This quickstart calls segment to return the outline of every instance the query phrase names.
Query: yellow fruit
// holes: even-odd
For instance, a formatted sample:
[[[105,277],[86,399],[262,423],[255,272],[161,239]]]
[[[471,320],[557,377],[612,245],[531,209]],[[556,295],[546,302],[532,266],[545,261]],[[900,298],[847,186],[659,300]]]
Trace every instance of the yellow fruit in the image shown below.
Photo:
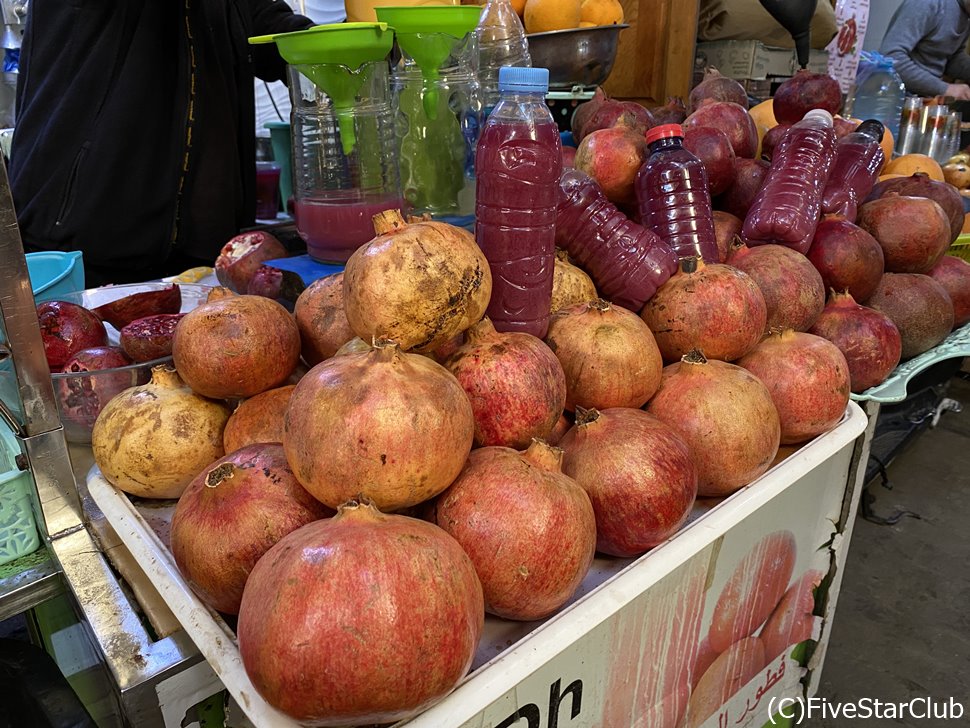
[[[624,19],[624,12],[619,0],[583,0],[581,4],[581,27],[585,22],[594,26],[602,26],[622,23]]]
[[[577,28],[581,21],[580,0],[526,0],[524,15],[524,24],[527,34]]]
[[[891,174],[883,174],[878,177],[877,182],[881,182],[889,179],[898,178],[906,176],[906,175],[890,173]]]
[[[579,23],[579,27],[582,28],[596,27],[597,24],[592,22],[586,21],[582,21]]]
[[[773,99],[769,99],[756,105],[749,110],[749,114],[754,120],[758,135],[758,148],[755,156],[756,160],[761,158],[761,143],[767,131],[777,125],[773,110]]]
[[[970,233],[970,213],[966,213],[964,218],[964,222],[961,230],[961,234]]]
[[[943,173],[946,181],[958,189],[962,189],[970,187],[970,167],[963,163],[948,163],[942,167]]]
[[[511,0],[511,4],[514,11],[521,17],[523,14],[526,2],[526,0]]]
[[[921,154],[907,154],[896,158],[887,163],[883,170],[884,174],[900,174],[904,176],[910,176],[918,172],[926,173],[931,179],[943,182],[945,178],[941,166],[929,156]]]

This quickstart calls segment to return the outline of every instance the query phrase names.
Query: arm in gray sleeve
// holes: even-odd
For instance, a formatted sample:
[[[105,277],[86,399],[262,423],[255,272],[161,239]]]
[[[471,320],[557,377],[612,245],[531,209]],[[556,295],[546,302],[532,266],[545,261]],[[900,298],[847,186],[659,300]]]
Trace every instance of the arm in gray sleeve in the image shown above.
[[[955,79],[965,82],[970,81],[970,57],[960,48],[948,61],[945,71],[947,75]]]
[[[930,25],[933,21],[931,14],[925,13],[920,10],[917,3],[904,3],[893,18],[879,50],[882,55],[890,57],[895,61],[895,68],[905,84],[908,93],[927,96],[941,95],[945,93],[947,85],[942,79],[935,76],[911,58],[911,53],[918,43],[930,30]]]

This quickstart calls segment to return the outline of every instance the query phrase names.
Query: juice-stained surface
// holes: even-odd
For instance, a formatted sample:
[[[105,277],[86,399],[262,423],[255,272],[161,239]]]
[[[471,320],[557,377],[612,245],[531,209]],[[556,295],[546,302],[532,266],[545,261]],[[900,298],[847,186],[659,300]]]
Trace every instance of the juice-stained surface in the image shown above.
[[[493,290],[487,313],[498,331],[520,331],[543,338],[548,326],[555,257],[555,226],[561,168],[561,143],[558,129],[547,109],[548,119],[508,121],[491,116],[479,141],[476,156],[477,187],[476,238],[489,262],[493,280]]]
[[[405,209],[402,198],[394,198],[371,201],[352,201],[340,202],[309,199],[297,199],[294,203],[294,213],[298,230],[307,245],[308,255],[319,262],[344,263],[359,246],[369,241],[375,236],[373,222],[373,216],[389,209]]]

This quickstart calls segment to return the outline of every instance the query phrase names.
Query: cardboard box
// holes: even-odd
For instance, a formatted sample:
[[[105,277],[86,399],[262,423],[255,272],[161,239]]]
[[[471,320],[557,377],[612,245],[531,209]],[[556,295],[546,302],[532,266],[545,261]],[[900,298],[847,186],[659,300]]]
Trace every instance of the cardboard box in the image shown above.
[[[697,44],[697,54],[705,63],[698,64],[715,66],[723,75],[739,80],[763,80],[771,78],[783,78],[793,76],[799,67],[794,49],[767,46],[758,41],[750,40],[730,40],[724,41],[701,42]],[[827,73],[828,65],[828,54],[825,50],[810,50],[809,70],[816,73]]]

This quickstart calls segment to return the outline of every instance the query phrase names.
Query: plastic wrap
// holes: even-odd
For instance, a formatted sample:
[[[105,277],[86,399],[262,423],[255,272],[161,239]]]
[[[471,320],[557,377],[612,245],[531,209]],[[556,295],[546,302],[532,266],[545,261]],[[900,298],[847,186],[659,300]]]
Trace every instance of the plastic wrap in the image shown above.
[[[883,125],[877,120],[867,120],[860,125],[856,131],[845,136],[837,144],[835,159],[822,196],[822,213],[842,215],[851,222],[855,221],[859,204],[868,196],[877,180],[879,172],[886,158],[880,144],[884,131]]]
[[[631,221],[608,200],[595,182],[580,170],[566,169],[560,179],[560,194],[556,222],[556,245],[565,250],[592,278],[601,296],[624,308],[638,312],[657,290],[677,269],[677,256],[656,234]]]

